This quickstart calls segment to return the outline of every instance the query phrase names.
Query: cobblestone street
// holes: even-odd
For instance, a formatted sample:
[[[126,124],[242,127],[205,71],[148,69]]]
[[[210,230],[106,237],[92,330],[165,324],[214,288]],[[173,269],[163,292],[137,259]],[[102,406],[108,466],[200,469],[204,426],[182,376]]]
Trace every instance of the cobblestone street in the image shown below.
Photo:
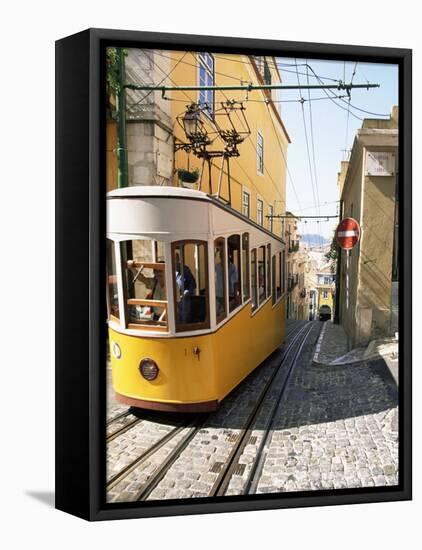
[[[294,374],[281,407],[268,455],[258,489],[260,493],[323,489],[333,489],[387,485],[398,484],[398,424],[397,395],[390,381],[385,379],[385,365],[371,363],[340,367],[319,367],[308,364],[301,364]]]
[[[253,492],[262,493],[285,492],[394,485],[398,483],[398,430],[397,389],[384,360],[337,366],[321,366],[312,363],[322,323],[307,323],[311,330],[285,388],[286,375],[281,368],[252,426],[242,453],[224,494],[229,495],[243,494],[254,464],[261,455],[261,471]],[[143,485],[195,426],[196,431],[188,444],[148,494],[150,500],[209,496],[232,452],[259,394],[281,359],[281,352],[276,352],[224,400],[219,410],[209,416],[191,417],[191,425],[179,426],[182,417],[162,414],[149,415],[141,410],[137,414],[140,421],[107,443],[107,481],[115,481],[108,489],[108,501],[116,502],[137,500]],[[120,472],[173,430],[176,436],[146,459],[134,465],[121,480],[117,477]],[[109,398],[109,419],[128,410]],[[111,424],[114,428],[137,419],[132,414]],[[260,447],[266,431],[271,411],[276,411],[269,435]],[[295,330],[306,325],[298,323]],[[276,406],[280,393],[282,397]]]

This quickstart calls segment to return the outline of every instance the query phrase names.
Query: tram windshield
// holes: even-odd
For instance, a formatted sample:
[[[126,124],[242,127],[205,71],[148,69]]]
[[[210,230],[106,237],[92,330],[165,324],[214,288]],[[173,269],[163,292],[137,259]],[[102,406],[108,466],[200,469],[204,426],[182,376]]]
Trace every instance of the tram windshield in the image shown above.
[[[127,309],[127,322],[129,328],[166,328],[168,323],[167,302],[167,294],[165,278],[164,246],[162,242],[150,240],[139,240],[124,241],[121,248],[123,271],[123,278]]]
[[[107,240],[107,281],[108,303],[109,314],[111,318],[115,317],[118,321],[120,318],[119,305],[118,294],[117,279],[116,260],[115,255],[114,242],[108,239]]]

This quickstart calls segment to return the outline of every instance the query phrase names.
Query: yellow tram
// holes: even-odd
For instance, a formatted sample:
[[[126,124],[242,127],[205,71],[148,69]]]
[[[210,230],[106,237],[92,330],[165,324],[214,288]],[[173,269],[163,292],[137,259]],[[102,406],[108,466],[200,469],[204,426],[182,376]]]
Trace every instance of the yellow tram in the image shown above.
[[[175,187],[139,186],[110,191],[107,196],[107,295],[109,338],[113,387],[120,402],[136,407],[166,411],[197,412],[215,410],[224,397],[281,344],[284,338],[285,247],[283,240],[219,200],[201,191]]]

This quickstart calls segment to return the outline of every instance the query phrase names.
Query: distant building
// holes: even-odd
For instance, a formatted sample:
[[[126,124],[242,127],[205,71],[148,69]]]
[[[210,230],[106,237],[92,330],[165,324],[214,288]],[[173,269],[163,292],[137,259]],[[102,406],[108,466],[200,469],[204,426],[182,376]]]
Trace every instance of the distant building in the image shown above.
[[[349,339],[349,347],[366,345],[371,339],[392,335],[398,330],[398,285],[399,275],[398,252],[398,192],[397,185],[398,163],[398,107],[393,107],[389,120],[365,119],[361,128],[357,131],[349,162],[342,162],[341,171],[338,176],[338,183],[341,199],[342,217],[352,217],[358,221],[361,227],[360,242],[352,249],[349,259],[349,288],[347,293],[347,285],[346,252],[341,252],[340,269],[339,317]]]
[[[287,251],[288,252],[287,257],[286,269],[287,273],[287,291],[286,314],[286,319],[299,319],[299,304],[300,300],[299,277],[300,268],[299,267],[300,255],[299,250],[298,219],[292,213],[287,211],[286,214],[287,217],[285,221],[285,239]]]
[[[334,302],[333,298],[335,286],[335,275],[331,270],[331,266],[328,264],[318,270],[317,275],[316,287],[317,295],[317,311],[316,318],[322,320],[330,320],[333,316],[333,306]]]

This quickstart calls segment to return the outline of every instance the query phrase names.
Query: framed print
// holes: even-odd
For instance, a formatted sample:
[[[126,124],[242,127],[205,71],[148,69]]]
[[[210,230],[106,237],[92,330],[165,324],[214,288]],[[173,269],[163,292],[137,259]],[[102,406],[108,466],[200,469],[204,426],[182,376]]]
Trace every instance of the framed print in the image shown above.
[[[56,225],[56,507],[91,520],[403,500],[411,499],[411,51],[400,49],[91,29],[56,42]]]

